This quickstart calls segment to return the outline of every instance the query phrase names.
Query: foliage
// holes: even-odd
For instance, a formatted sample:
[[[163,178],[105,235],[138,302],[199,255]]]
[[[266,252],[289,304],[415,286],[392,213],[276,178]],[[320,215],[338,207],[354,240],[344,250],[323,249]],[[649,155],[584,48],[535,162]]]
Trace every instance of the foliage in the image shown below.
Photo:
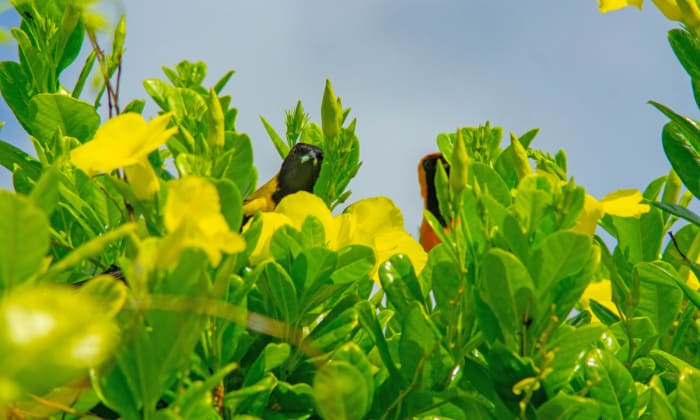
[[[111,50],[103,52],[83,1],[16,1],[23,22],[11,31],[19,49],[19,62],[0,62],[0,92],[34,145],[34,156],[0,140],[0,164],[12,172],[15,192],[0,191],[0,414],[5,417],[240,418],[398,419],[403,418],[699,418],[700,381],[698,336],[700,217],[687,208],[693,196],[700,197],[700,130],[698,122],[653,102],[670,120],[661,136],[672,170],[651,182],[645,191],[618,190],[598,201],[568,177],[566,153],[551,154],[531,147],[538,130],[505,137],[500,126],[463,127],[436,137],[450,170],[438,164],[434,187],[445,226],[428,210],[424,216],[442,243],[426,254],[406,232],[399,209],[386,197],[356,201],[335,217],[330,211],[350,198],[349,183],[360,167],[360,143],[348,112],[327,80],[321,103],[321,125],[311,122],[300,102],[286,114],[284,139],[263,117],[262,122],[282,159],[298,141],[321,147],[325,156],[313,193],[299,192],[283,198],[274,211],[243,220],[242,202],[258,185],[250,138],[235,129],[237,111],[223,91],[233,72],[227,72],[212,87],[204,87],[207,65],[185,61],[163,69],[167,80],[149,79],[143,85],[160,114],[149,121],[141,115],[147,101],[138,98],[121,107],[118,87],[125,30],[124,18],[116,25]],[[700,39],[693,31],[674,29],[669,34],[672,49],[690,76],[697,104],[700,81]],[[62,72],[76,60],[86,37],[93,47],[72,90],[63,85]],[[102,83],[89,101],[82,86],[94,72]],[[106,97],[109,119],[102,121],[97,111]],[[611,236],[608,242],[594,234],[598,225]]]

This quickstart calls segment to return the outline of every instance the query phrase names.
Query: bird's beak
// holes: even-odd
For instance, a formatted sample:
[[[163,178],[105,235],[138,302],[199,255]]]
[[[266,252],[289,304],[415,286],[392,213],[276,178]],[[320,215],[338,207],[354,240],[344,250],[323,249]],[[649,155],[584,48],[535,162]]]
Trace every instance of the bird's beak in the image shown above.
[[[313,161],[314,163],[318,162],[318,157],[315,153],[311,153],[310,154],[302,155],[299,162],[303,164],[309,161]]]

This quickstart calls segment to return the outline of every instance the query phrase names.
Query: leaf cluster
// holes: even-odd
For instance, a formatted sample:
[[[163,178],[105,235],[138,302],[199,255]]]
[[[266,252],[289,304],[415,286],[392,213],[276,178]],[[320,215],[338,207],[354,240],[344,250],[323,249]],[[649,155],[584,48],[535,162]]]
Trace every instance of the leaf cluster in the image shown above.
[[[670,120],[661,137],[673,171],[651,182],[642,195],[652,207],[640,216],[605,214],[598,222],[611,239],[606,241],[581,229],[591,198],[567,173],[567,156],[562,150],[553,155],[532,147],[537,129],[503,140],[503,129],[487,124],[438,135],[437,144],[451,169],[438,165],[434,183],[443,224],[428,210],[423,216],[442,242],[430,251],[426,266],[418,273],[408,256],[398,254],[379,262],[373,247],[355,244],[331,250],[323,222],[311,215],[298,227],[284,225],[269,233],[258,215],[243,228],[242,201],[258,184],[250,138],[236,130],[237,111],[224,89],[234,72],[226,72],[212,87],[205,87],[206,64],[184,61],[163,70],[167,80],[147,79],[144,88],[161,113],[170,113],[178,134],[147,157],[161,188],[151,200],[138,199],[121,169],[91,177],[69,164],[70,151],[91,140],[102,123],[97,112],[106,93],[110,113],[142,112],[147,102],[137,98],[120,108],[119,81],[125,31],[124,19],[116,26],[110,54],[103,53],[83,16],[82,1],[58,0],[17,2],[23,23],[12,31],[19,49],[19,62],[0,62],[0,92],[34,144],[35,157],[0,140],[0,164],[12,172],[15,192],[0,191],[0,416],[15,417],[160,419],[194,418],[457,419],[486,418],[697,418],[700,389],[699,295],[692,285],[700,252],[700,218],[687,208],[693,196],[699,197],[700,134],[697,122],[654,103]],[[326,156],[314,191],[331,209],[349,198],[348,184],[360,167],[356,124],[327,81],[321,104],[321,125],[312,122],[300,103],[286,113],[284,138],[263,117],[261,121],[282,159],[298,141],[319,146]],[[191,246],[169,267],[152,263],[167,233],[165,209],[169,180],[200,176],[215,186],[227,227],[245,238],[246,248],[213,264],[204,251]],[[696,86],[700,81],[700,40],[679,29],[670,33],[671,45]],[[63,87],[60,75],[78,56],[86,34],[93,47],[73,90]],[[83,85],[94,69],[101,80],[95,98],[84,99]],[[269,259],[250,261],[261,236],[270,234]],[[592,287],[610,284],[609,303],[589,294]],[[378,262],[378,285],[371,274]],[[663,240],[675,228],[671,242]]]

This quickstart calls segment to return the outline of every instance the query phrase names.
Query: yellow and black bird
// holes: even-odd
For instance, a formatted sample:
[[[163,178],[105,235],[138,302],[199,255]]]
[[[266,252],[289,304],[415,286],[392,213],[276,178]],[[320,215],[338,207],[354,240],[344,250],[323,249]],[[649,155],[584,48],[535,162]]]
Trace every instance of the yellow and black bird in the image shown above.
[[[244,223],[258,211],[272,211],[285,196],[300,191],[312,192],[319,176],[323,159],[323,152],[319,147],[304,143],[296,143],[284,160],[278,173],[262,186],[245,199],[243,205]]]
[[[418,176],[421,189],[421,194],[424,200],[424,207],[437,219],[444,229],[448,229],[448,224],[440,212],[436,191],[435,180],[438,164],[442,164],[449,175],[449,164],[441,153],[437,152],[426,155],[422,158],[418,166]],[[439,239],[424,217],[420,229],[420,236],[419,240],[426,252],[431,250],[435,246],[440,243]]]

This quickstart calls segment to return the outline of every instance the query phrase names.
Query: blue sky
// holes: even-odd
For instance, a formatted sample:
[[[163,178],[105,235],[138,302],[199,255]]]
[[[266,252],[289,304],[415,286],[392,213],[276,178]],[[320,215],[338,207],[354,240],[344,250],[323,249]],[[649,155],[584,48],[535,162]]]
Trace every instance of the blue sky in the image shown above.
[[[596,197],[621,188],[643,188],[650,181],[670,169],[662,150],[659,134],[666,119],[645,102],[654,99],[690,116],[697,116],[688,78],[668,47],[666,32],[677,25],[665,19],[649,1],[645,10],[628,9],[604,15],[598,14],[596,0],[542,0],[535,2],[479,0],[359,0],[344,3],[320,0],[218,1],[150,0],[112,3],[127,16],[127,47],[120,94],[123,104],[134,98],[147,98],[141,80],[164,77],[160,68],[184,59],[205,61],[209,67],[208,81],[213,84],[227,69],[237,70],[226,90],[239,110],[237,129],[251,135],[261,183],[274,174],[281,162],[258,120],[261,114],[283,133],[284,111],[301,99],[314,121],[320,121],[320,102],[325,78],[330,78],[344,105],[352,107],[361,144],[362,169],[350,186],[354,193],[350,201],[378,195],[389,195],[403,210],[407,231],[416,233],[422,210],[415,168],[421,156],[436,149],[436,134],[489,121],[517,134],[538,126],[542,130],[532,146],[552,152],[565,148],[569,159],[569,174]],[[0,119],[8,122],[0,137],[29,150],[29,141],[3,103],[0,107]],[[0,60],[16,56],[13,46],[0,46]],[[0,172],[0,186],[7,188],[10,184],[8,172]],[[0,19],[4,26],[11,25],[15,18],[6,12]],[[145,112],[152,117],[157,110],[151,102]]]

